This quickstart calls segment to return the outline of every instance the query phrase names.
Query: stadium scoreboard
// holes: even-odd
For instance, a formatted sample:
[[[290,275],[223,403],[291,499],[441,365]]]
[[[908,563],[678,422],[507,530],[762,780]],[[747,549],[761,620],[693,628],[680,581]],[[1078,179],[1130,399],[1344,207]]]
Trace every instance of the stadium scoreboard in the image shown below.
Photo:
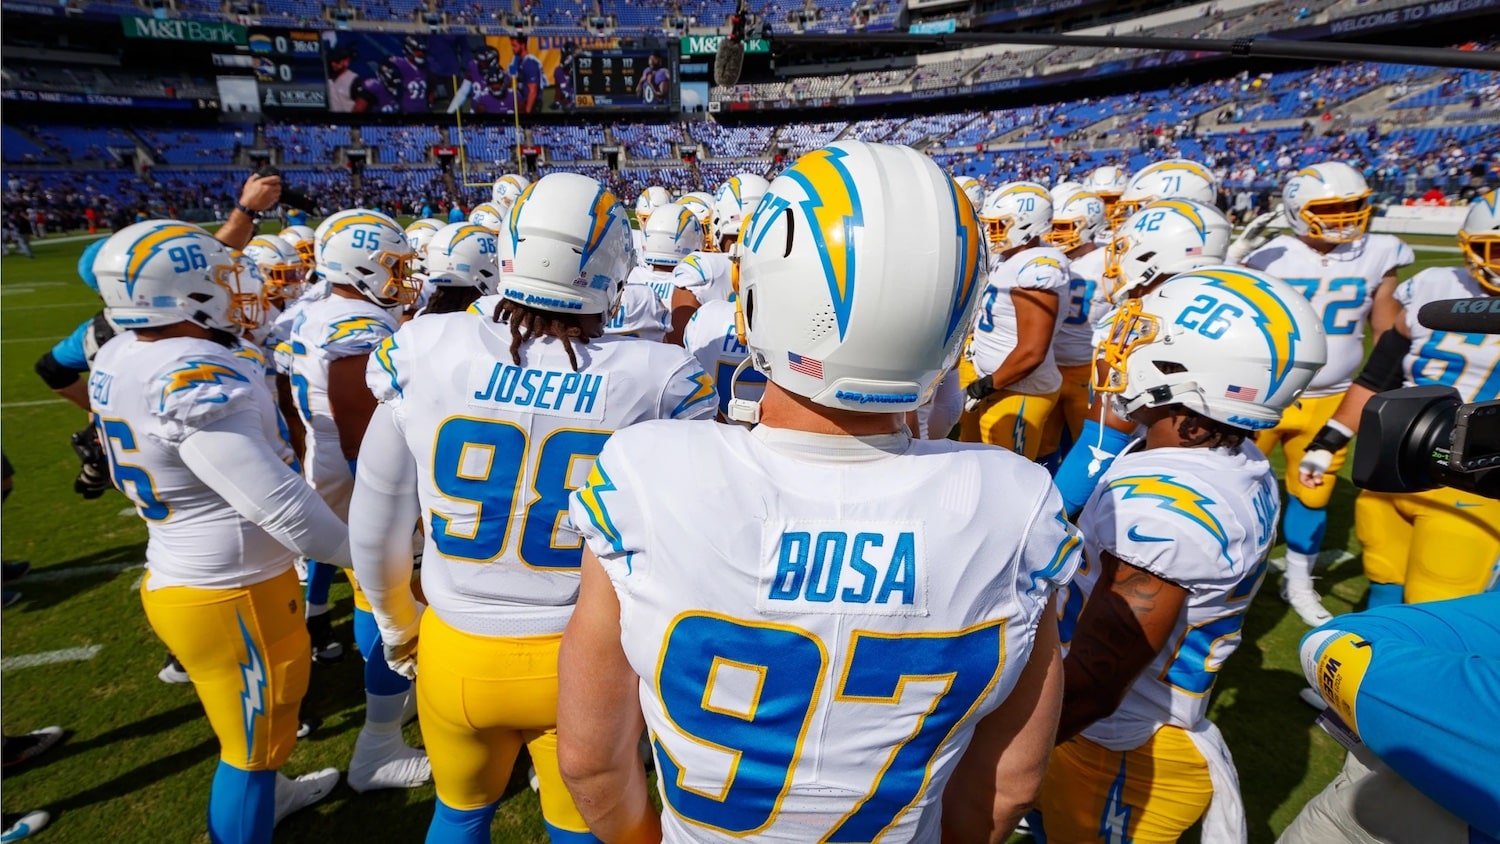
[[[321,37],[319,31],[251,27],[247,39],[247,47],[259,88],[259,97],[264,108],[309,109],[327,109],[327,91]]]
[[[642,49],[614,49],[582,50],[573,60],[573,80],[576,104],[581,109],[631,108],[636,109],[666,109],[671,106],[675,84],[668,52]]]

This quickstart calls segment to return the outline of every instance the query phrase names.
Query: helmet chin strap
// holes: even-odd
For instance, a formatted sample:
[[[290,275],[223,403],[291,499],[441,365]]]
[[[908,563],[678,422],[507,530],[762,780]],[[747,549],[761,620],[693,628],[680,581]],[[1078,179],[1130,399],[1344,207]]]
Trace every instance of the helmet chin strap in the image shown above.
[[[737,387],[742,375],[751,365],[751,357],[747,356],[737,367],[732,375],[730,389],[731,398],[728,403],[726,415],[730,421],[751,426],[758,424],[760,420],[760,402],[739,398],[737,394]]]

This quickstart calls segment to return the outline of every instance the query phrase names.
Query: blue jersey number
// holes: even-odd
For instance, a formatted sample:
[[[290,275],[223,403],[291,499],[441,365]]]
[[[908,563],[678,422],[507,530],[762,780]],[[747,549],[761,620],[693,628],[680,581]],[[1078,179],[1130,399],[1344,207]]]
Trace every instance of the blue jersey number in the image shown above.
[[[1342,277],[1329,280],[1325,291],[1329,296],[1322,313],[1324,330],[1327,335],[1347,335],[1355,333],[1363,318],[1362,311],[1368,297],[1368,281],[1361,277]],[[1313,278],[1291,278],[1284,281],[1298,289],[1311,304],[1320,291],[1321,280]]]
[[[441,495],[451,501],[467,503],[475,509],[474,525],[465,531],[452,527],[453,518],[430,509],[431,535],[439,551],[447,557],[486,563],[500,556],[504,549],[529,451],[526,431],[511,422],[453,416],[438,428],[433,457],[433,484]],[[549,434],[539,449],[517,555],[525,565],[537,568],[577,568],[581,561],[582,540],[559,544],[557,533],[566,516],[568,495],[574,490],[570,478],[582,479],[586,473],[575,469],[575,460],[592,461],[602,449],[609,432],[562,429]]]
[[[982,308],[977,326],[980,331],[988,333],[993,331],[995,327],[993,319],[993,309],[1000,291],[994,285],[986,286],[983,296]]]
[[[693,822],[739,836],[763,830],[774,822],[795,770],[818,697],[826,692],[827,647],[814,636],[792,627],[690,613],[676,619],[668,633],[655,681],[667,717],[688,739],[735,755],[727,780],[711,791],[687,786],[682,768],[659,740],[654,743],[665,796],[675,812]],[[905,739],[893,748],[869,790],[822,840],[834,842],[875,841],[922,792],[936,751],[993,687],[1003,668],[1003,625],[994,622],[959,632],[891,634],[854,631],[844,673],[833,692],[832,703],[899,704],[908,696],[923,693],[906,681],[935,681],[943,685]],[[752,678],[750,700],[724,701],[714,692],[731,672]]]
[[[1247,574],[1226,598],[1226,603],[1233,608],[1231,613],[1186,629],[1178,641],[1173,658],[1168,664],[1161,677],[1164,682],[1185,693],[1202,697],[1210,692],[1225,658],[1215,655],[1215,646],[1225,642],[1231,647],[1238,642],[1249,601],[1257,592],[1266,570],[1266,561],[1263,557],[1259,564]]]
[[[1067,315],[1062,322],[1071,325],[1083,325],[1089,323],[1089,316],[1090,304],[1094,296],[1097,284],[1094,280],[1077,277],[1072,277],[1070,281],[1069,290],[1069,307]]]
[[[1435,331],[1421,349],[1412,369],[1412,378],[1419,385],[1454,386],[1469,365],[1483,366],[1480,361],[1471,361],[1468,355],[1486,343],[1486,335],[1440,331]],[[1475,395],[1464,397],[1466,401],[1480,402],[1493,400],[1500,396],[1500,361],[1490,361],[1490,370],[1482,376]]]
[[[170,507],[161,501],[154,487],[153,479],[147,470],[137,465],[121,462],[118,454],[136,452],[138,448],[132,428],[126,421],[118,419],[104,419],[99,422],[103,441],[108,453],[112,478],[115,486],[132,500],[143,518],[152,521],[164,521],[171,515]]]

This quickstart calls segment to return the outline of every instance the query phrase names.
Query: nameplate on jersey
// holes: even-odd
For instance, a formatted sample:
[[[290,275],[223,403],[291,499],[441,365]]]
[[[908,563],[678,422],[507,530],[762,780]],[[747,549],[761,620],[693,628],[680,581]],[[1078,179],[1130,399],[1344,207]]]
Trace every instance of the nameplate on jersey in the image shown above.
[[[924,530],[920,523],[838,521],[769,522],[763,530],[757,609],[767,613],[802,614],[927,616],[927,565]]]
[[[470,407],[492,410],[497,408],[600,422],[604,418],[608,375],[518,366],[506,361],[490,361],[476,360],[469,365],[467,402]]]

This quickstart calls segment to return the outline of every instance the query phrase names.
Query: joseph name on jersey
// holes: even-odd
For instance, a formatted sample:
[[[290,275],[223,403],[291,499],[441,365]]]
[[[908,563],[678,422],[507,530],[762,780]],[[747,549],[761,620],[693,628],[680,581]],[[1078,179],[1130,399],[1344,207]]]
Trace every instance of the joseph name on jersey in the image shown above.
[[[672,283],[677,287],[691,292],[701,305],[711,301],[728,299],[733,292],[731,273],[732,263],[727,254],[698,251],[690,254],[677,264],[672,275]]]
[[[352,486],[352,477],[340,446],[339,436],[328,394],[330,365],[334,360],[372,353],[396,328],[395,316],[367,300],[330,295],[307,303],[294,320],[288,344],[291,355],[293,397],[306,426],[305,470],[309,481],[339,513],[343,515]]]
[[[1061,502],[1043,469],[1003,450],[943,441],[909,441],[904,451],[867,462],[818,461],[790,456],[774,444],[778,431],[705,423],[643,424],[616,434],[600,456],[586,488],[573,496],[571,514],[620,595],[622,647],[641,679],[640,700],[655,745],[667,842],[711,840],[754,832],[760,841],[936,840],[942,791],[976,723],[1006,698],[1031,655],[1035,625],[1054,588],[1071,577],[1081,539],[1062,517]],[[1014,505],[985,512],[981,503],[1003,499]]]
[[[727,413],[734,371],[749,355],[747,347],[740,342],[737,331],[735,303],[727,300],[717,300],[706,303],[695,312],[684,331],[683,344],[715,382],[719,398],[719,411]],[[740,398],[758,401],[765,390],[766,377],[752,367],[747,367],[740,379]]]
[[[1500,398],[1500,336],[1434,330],[1421,325],[1417,318],[1419,309],[1429,302],[1448,299],[1492,296],[1464,268],[1460,267],[1427,268],[1399,285],[1396,291],[1396,299],[1404,308],[1404,319],[1412,343],[1403,361],[1407,385],[1436,385],[1456,388],[1464,402],[1484,402]]]
[[[1058,323],[1066,316],[1069,285],[1068,260],[1062,252],[1052,247],[1035,247],[1023,250],[996,265],[991,271],[975,317],[972,340],[968,352],[975,368],[980,375],[987,376],[997,371],[1018,342],[1015,311],[1011,296],[1012,290],[1025,289],[1055,292],[1059,298]],[[1006,388],[1014,392],[1041,395],[1057,391],[1062,384],[1050,343],[1046,358],[1034,371]]]
[[[567,521],[568,493],[583,485],[592,462],[614,430],[645,420],[711,416],[715,402],[710,379],[682,348],[606,335],[578,348],[579,372],[572,369],[562,340],[546,336],[526,343],[522,366],[511,360],[511,327],[479,314],[424,315],[382,342],[368,362],[366,382],[376,397],[392,408],[395,422],[416,459],[425,538],[421,585],[430,604],[448,624],[477,635],[542,635],[560,633],[575,601],[582,542]]]
[[[146,343],[131,332],[124,332],[106,343],[97,354],[89,381],[90,401],[117,485],[129,496],[148,526],[147,565],[151,572],[150,587],[236,588],[263,581],[286,570],[294,555],[264,530],[240,516],[222,497],[202,482],[182,461],[177,447],[192,434],[233,414],[252,413],[274,451],[288,457],[291,453],[278,435],[277,412],[266,382],[264,359],[249,345],[232,350],[204,338],[169,338]]]
[[[1244,265],[1278,276],[1306,296],[1322,319],[1327,340],[1328,362],[1315,377],[1304,394],[1310,398],[1340,394],[1348,389],[1363,360],[1366,323],[1382,278],[1397,268],[1411,264],[1415,259],[1411,248],[1396,236],[1385,234],[1369,234],[1357,241],[1340,244],[1326,254],[1319,253],[1298,238],[1283,233],[1246,257]]]
[[[1167,448],[1125,453],[1105,473],[1077,523],[1085,539],[1086,557],[1061,608],[1059,630],[1065,646],[1092,591],[1098,586],[1103,552],[1188,590],[1187,600],[1166,646],[1138,676],[1113,714],[1083,730],[1083,736],[1114,751],[1138,748],[1163,724],[1191,730],[1207,713],[1209,696],[1221,665],[1238,646],[1245,613],[1263,578],[1266,553],[1274,543],[1280,505],[1275,479],[1268,462],[1253,444],[1245,441],[1238,450]]]
[[[1094,324],[1098,317],[1110,308],[1103,278],[1105,249],[1099,248],[1071,261],[1068,267],[1069,285],[1060,302],[1060,317],[1053,343],[1053,352],[1056,364],[1060,366],[1076,366],[1091,363],[1094,355]]]

